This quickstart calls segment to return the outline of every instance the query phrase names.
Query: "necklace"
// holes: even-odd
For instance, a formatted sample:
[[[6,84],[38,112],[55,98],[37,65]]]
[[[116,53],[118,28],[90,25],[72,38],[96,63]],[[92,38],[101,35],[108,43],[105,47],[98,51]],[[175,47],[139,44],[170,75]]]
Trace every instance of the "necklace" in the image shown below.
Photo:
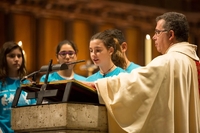
[[[106,73],[101,72],[103,75],[104,78],[106,74],[112,70],[112,68],[116,65],[112,64],[114,65],[112,66],[107,70],[109,71],[104,72]]]

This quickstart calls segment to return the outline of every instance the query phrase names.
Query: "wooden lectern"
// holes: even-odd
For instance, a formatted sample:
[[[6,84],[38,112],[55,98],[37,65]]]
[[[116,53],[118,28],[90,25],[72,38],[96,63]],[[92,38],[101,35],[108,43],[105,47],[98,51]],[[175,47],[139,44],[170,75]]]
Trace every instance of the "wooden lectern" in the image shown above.
[[[23,85],[19,88],[17,90],[15,97],[13,101],[11,119],[11,125],[12,129],[16,132],[33,133],[92,133],[108,133],[107,115],[107,111],[105,106],[99,104],[97,92],[95,89],[89,87],[78,81],[74,80],[67,80],[63,81],[51,82],[47,84],[43,83],[28,85]],[[36,105],[27,106],[19,107],[17,105],[20,95],[22,91],[26,91],[28,95],[27,96],[28,99],[35,98],[37,102]],[[48,103],[43,104],[42,101],[47,99]]]
[[[85,103],[98,104],[99,102],[97,92],[95,89],[88,86],[78,81],[74,80],[62,80],[64,81],[59,81],[51,82],[47,84],[42,83],[36,84],[31,84],[23,85],[19,88],[17,89],[16,94],[13,101],[12,107],[16,107],[21,93],[21,91],[23,91],[27,92],[27,99],[36,99],[37,103],[37,105],[42,104],[42,101],[45,100],[50,102],[51,103],[71,102],[76,103]]]

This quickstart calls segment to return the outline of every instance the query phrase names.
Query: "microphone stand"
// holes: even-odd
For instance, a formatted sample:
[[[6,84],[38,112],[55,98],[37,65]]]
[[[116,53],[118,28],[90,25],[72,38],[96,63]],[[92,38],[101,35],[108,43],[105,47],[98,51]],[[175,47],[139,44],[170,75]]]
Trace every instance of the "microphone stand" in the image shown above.
[[[80,62],[84,62],[84,60],[76,61],[77,62],[66,63],[54,65],[52,65],[52,61],[51,59],[47,68],[47,72],[44,83],[41,87],[37,97],[38,97],[37,102],[37,104],[42,104],[43,98],[44,97],[49,97],[56,96],[58,92],[58,89],[48,90],[46,90],[46,89],[48,85],[48,77],[50,72],[54,70],[63,70],[68,69],[68,66],[72,64],[75,64]],[[46,67],[47,66],[43,66],[40,70],[40,71],[44,71]]]
[[[41,72],[46,72],[47,70],[47,73],[45,78],[45,82],[47,85],[48,79],[49,74],[51,71],[64,70],[68,69],[68,66],[72,64],[76,64],[82,62],[86,61],[85,60],[81,60],[69,63],[58,64],[52,65],[52,58],[49,63],[49,65],[42,66],[39,71],[32,72],[32,73],[28,75],[23,77],[20,81],[21,82],[22,82],[28,78],[32,77],[32,81],[35,82],[36,82],[36,75]]]
[[[43,98],[45,97],[49,97],[56,96],[58,92],[58,89],[50,89],[46,90],[46,89],[48,85],[48,80],[49,74],[51,71],[64,70],[68,69],[68,66],[72,64],[81,63],[79,62],[83,62],[86,60],[81,60],[69,63],[65,63],[61,64],[52,65],[53,60],[51,59],[48,65],[44,66],[41,67],[39,71],[36,71],[24,77],[19,81],[22,82],[27,79],[27,78],[32,77],[32,85],[24,88],[22,87],[18,87],[18,88],[15,95],[12,105],[12,107],[16,107],[22,90],[26,91],[28,93],[27,98],[27,99],[31,99],[35,98],[37,99],[37,103],[35,104],[42,104]],[[38,86],[36,83],[36,77],[37,73],[42,72],[44,72],[47,71],[44,83],[40,88],[36,87]],[[32,88],[32,91],[31,89],[29,90],[28,88]],[[35,88],[34,92],[33,89],[33,88]]]
[[[51,59],[48,66],[47,72],[44,83],[41,87],[40,90],[39,94],[40,93],[39,95],[38,93],[37,104],[41,104],[43,100],[43,98],[45,95],[45,91],[47,87],[48,83],[48,77],[51,70],[52,72],[52,67],[51,69],[52,65],[52,59]],[[48,94],[48,91],[47,92]]]
[[[32,72],[32,73],[28,75],[23,77],[20,81],[21,83],[25,80],[30,77],[32,77],[32,81],[35,82],[36,82],[36,77],[37,73],[41,72],[39,71],[34,71],[36,72]]]

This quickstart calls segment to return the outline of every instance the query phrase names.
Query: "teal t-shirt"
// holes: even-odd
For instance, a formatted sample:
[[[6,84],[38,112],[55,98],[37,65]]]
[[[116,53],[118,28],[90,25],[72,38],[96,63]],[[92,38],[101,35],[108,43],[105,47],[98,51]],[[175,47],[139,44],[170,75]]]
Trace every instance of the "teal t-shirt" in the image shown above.
[[[130,64],[126,69],[127,72],[129,73],[134,69],[141,67],[141,66],[132,62],[130,62]]]
[[[14,132],[11,128],[11,109],[12,103],[14,99],[15,94],[17,89],[20,85],[20,79],[16,79],[6,78],[6,82],[3,86],[1,80],[0,82],[0,98],[1,102],[0,103],[0,132],[7,133],[14,133]],[[36,103],[35,99],[33,100],[28,100],[26,99],[27,93],[23,91],[22,90],[18,103],[17,107],[18,106],[24,106],[34,104]],[[28,80],[26,80],[23,82],[24,84],[29,83]]]
[[[99,71],[88,77],[87,77],[86,81],[88,82],[92,82],[97,80],[98,79],[105,78],[106,77],[110,77],[116,75],[117,75],[122,72],[127,72],[125,70],[119,67],[116,67],[114,70],[104,75],[101,74],[100,71]]]
[[[50,73],[48,77],[48,82],[54,81],[65,80],[66,80],[66,79],[60,76],[57,72],[52,72],[54,73]],[[74,79],[76,80],[85,81],[86,79],[86,77],[84,77],[75,73],[74,74]],[[44,82],[45,81],[46,75],[44,75],[40,78],[40,82]]]

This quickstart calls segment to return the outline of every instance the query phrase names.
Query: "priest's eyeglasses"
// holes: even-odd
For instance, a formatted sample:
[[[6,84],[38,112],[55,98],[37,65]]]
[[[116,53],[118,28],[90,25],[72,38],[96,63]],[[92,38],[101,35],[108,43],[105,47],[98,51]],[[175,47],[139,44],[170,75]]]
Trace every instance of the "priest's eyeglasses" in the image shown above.
[[[76,53],[75,51],[62,51],[57,54],[59,55],[63,58],[66,57],[67,54],[70,58],[73,58]]]
[[[163,32],[167,32],[169,30],[157,30],[156,28],[155,33],[155,35],[158,36]]]

